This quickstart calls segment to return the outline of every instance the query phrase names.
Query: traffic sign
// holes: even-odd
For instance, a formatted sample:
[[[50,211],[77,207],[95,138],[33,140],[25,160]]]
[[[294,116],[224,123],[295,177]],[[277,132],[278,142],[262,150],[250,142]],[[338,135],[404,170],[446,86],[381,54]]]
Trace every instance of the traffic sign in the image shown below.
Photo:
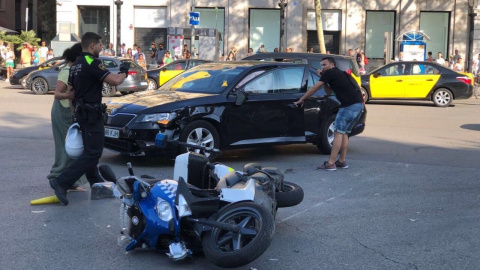
[[[200,19],[200,13],[198,12],[190,12],[190,25],[199,25]]]

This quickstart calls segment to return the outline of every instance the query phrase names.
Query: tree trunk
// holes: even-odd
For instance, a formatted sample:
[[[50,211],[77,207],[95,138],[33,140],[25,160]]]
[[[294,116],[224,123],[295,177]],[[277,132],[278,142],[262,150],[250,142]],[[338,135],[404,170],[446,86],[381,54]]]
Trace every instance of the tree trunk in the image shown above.
[[[319,45],[320,49],[320,53],[326,53],[325,43],[324,39],[323,30],[322,20],[321,13],[322,8],[321,5],[321,1],[319,0],[315,0],[315,6],[316,22],[317,32]]]

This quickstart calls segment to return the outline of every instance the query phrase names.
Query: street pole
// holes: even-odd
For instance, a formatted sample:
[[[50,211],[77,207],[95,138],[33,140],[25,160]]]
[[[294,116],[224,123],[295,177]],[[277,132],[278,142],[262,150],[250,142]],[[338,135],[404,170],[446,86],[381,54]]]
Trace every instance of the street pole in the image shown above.
[[[25,19],[26,25],[26,29],[25,27],[26,30],[24,31],[28,31],[28,12],[29,8],[27,6],[26,11],[26,19],[25,17],[26,21]]]
[[[286,0],[280,0],[280,4],[279,2],[278,5],[280,8],[280,47],[279,51],[282,52],[283,52],[286,47],[285,40],[285,9],[287,5]]]
[[[214,61],[218,61],[219,59],[219,42],[218,25],[218,7],[215,7],[215,30],[216,28],[215,35],[215,48]]]
[[[191,38],[190,49],[190,53],[192,53],[192,51],[194,44],[195,37],[194,30],[195,32],[194,27],[194,26],[192,23],[191,28]],[[194,12],[195,8],[195,0],[192,0],[192,10],[190,11]]]
[[[123,3],[124,2],[120,0],[116,0],[115,3],[115,4],[117,7],[117,35],[116,48],[117,56],[121,56],[121,6]]]

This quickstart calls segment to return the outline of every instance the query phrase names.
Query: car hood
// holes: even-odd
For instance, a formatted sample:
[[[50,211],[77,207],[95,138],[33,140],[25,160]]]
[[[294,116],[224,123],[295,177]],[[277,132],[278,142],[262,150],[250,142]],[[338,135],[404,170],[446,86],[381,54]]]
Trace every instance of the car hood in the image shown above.
[[[119,98],[111,100],[108,105],[107,112],[110,113],[115,109],[115,113],[137,113],[142,110],[150,108],[173,103],[178,102],[212,96],[217,94],[192,93],[182,92],[164,91],[160,91],[145,91],[132,94]]]

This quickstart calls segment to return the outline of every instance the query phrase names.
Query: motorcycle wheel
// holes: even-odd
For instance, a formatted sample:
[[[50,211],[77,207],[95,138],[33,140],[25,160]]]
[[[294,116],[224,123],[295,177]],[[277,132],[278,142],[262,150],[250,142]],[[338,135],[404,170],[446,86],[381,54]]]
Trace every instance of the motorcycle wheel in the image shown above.
[[[284,187],[283,191],[277,192],[276,191],[275,196],[277,203],[277,207],[281,208],[294,206],[300,204],[303,200],[304,196],[304,192],[302,188],[298,185],[290,182],[284,181]]]
[[[220,267],[229,268],[240,267],[252,262],[264,253],[269,246],[275,232],[275,225],[273,216],[263,207],[252,202],[242,202],[235,204],[226,206],[217,214],[212,217],[215,221],[238,225],[241,229],[238,233],[215,228],[205,234],[202,239],[202,245],[204,253],[207,259],[213,264]]]

